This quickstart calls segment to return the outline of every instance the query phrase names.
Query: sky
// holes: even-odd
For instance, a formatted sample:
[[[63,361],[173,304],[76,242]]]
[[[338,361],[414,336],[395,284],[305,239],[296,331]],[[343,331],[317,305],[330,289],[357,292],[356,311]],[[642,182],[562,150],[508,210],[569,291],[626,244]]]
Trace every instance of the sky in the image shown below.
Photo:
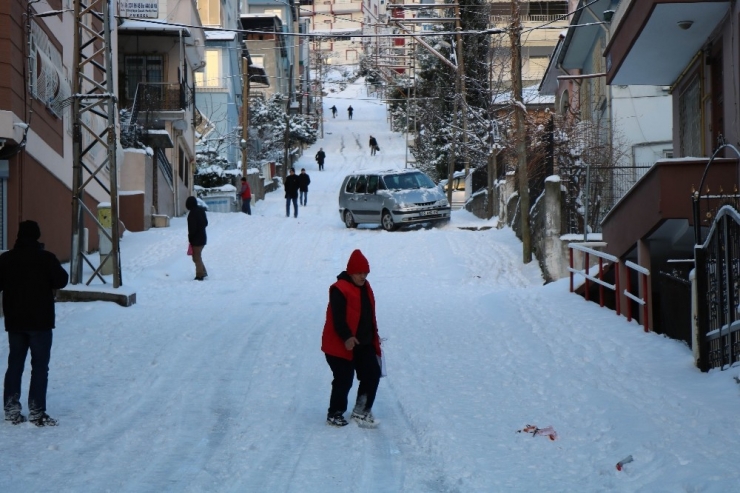
[[[545,285],[537,263],[522,264],[522,245],[510,228],[478,218],[463,210],[453,212],[450,224],[387,232],[373,226],[346,229],[338,213],[338,190],[343,177],[354,170],[404,168],[406,151],[403,135],[390,132],[385,105],[367,92],[362,78],[343,87],[328,84],[323,137],[297,161],[311,176],[307,206],[286,219],[282,190],[252,205],[253,214],[208,212],[208,243],[202,254],[209,278],[197,283],[187,248],[186,217],[173,218],[169,227],[125,234],[121,242],[123,287],[136,293],[137,304],[125,308],[109,302],[58,303],[48,394],[48,413],[60,422],[54,429],[0,422],[0,492],[288,492],[292,493],[377,492],[740,492],[740,461],[737,369],[700,373],[686,344],[644,331],[639,325],[570,293],[567,279]],[[375,429],[329,427],[325,421],[332,376],[320,347],[329,289],[356,247],[368,257],[388,375],[381,380],[373,412],[380,425]],[[557,440],[518,431],[528,425],[554,429]],[[324,171],[319,172],[313,157],[320,146],[327,154]],[[370,157],[369,134],[376,136],[381,152]],[[25,413],[30,365],[27,361],[22,398]],[[7,343],[0,343],[0,361],[7,360]],[[615,464],[629,456],[634,459],[618,471]],[[334,103],[340,110],[335,120],[328,110]],[[352,122],[345,112],[350,103],[355,109]]]

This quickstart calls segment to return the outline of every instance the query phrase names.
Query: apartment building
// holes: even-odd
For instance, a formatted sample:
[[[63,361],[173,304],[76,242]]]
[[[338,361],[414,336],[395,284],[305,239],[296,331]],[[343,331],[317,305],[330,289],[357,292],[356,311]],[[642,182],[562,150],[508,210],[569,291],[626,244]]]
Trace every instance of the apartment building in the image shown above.
[[[240,127],[240,120],[242,101],[241,61],[242,51],[241,37],[238,32],[240,28],[238,0],[198,0],[198,11],[204,27],[213,28],[205,30],[205,66],[195,74],[195,104],[197,112],[200,117],[198,131],[201,135],[196,144],[198,151],[208,150],[228,162],[231,167],[237,167],[241,155],[239,142],[241,138]]]
[[[121,123],[121,138],[124,156],[119,168],[120,216],[129,230],[142,230],[150,227],[155,216],[174,217],[185,213],[185,200],[192,192],[192,177],[195,160],[195,127],[198,123],[195,108],[195,87],[196,73],[206,67],[205,50],[205,39],[196,0],[149,0],[150,9],[128,8],[128,2],[121,0],[122,21],[116,29],[119,89],[118,94],[120,108],[126,111]],[[137,7],[141,2],[132,2]]]
[[[321,35],[322,39],[320,46],[315,49],[324,54],[324,62],[333,65],[355,65],[359,63],[363,49],[362,38],[356,36],[363,33],[364,15],[363,2],[371,0],[300,0],[299,17],[308,21],[307,29],[310,34]]]
[[[522,79],[524,87],[538,84],[544,76],[553,50],[557,44],[562,31],[567,29],[569,24],[569,0],[564,0],[521,1],[522,37],[521,35]],[[509,85],[511,81],[511,50],[508,36],[499,36],[494,38],[494,58],[493,62],[495,75],[504,85]],[[511,0],[491,0],[492,6],[492,19],[493,27],[505,29],[511,24]]]
[[[74,72],[74,17],[68,9],[71,5],[70,0],[45,0],[38,2],[23,0],[5,0],[0,3],[0,90],[0,249],[11,248],[15,240],[19,221],[31,219],[39,222],[42,232],[41,242],[63,261],[69,260],[71,254],[73,157],[72,152],[72,116],[70,106]],[[85,205],[93,211],[99,201],[109,201],[109,194],[96,182],[86,188]],[[96,250],[98,242],[97,230],[86,220],[90,233],[88,248]],[[92,128],[100,129],[100,121],[86,120]],[[98,178],[104,184],[109,181],[104,171]]]

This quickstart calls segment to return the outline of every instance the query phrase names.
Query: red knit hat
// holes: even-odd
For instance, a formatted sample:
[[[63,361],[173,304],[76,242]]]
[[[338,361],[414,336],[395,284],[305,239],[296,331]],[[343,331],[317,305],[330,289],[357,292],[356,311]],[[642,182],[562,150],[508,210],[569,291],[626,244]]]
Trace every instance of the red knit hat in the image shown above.
[[[352,253],[348,261],[346,271],[350,275],[354,274],[365,273],[366,274],[370,272],[369,262],[359,249],[355,249]]]

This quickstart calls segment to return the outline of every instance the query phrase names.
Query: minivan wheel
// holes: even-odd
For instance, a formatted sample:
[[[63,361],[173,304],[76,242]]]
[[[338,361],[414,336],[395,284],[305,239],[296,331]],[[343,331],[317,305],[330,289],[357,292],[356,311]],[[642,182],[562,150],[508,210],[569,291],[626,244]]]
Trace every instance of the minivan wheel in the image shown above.
[[[384,210],[382,215],[381,222],[383,228],[387,231],[393,231],[397,228],[389,211],[388,210]]]
[[[350,211],[346,210],[344,214],[344,222],[346,227],[349,228],[354,228],[358,225],[357,224],[354,220],[352,215]]]

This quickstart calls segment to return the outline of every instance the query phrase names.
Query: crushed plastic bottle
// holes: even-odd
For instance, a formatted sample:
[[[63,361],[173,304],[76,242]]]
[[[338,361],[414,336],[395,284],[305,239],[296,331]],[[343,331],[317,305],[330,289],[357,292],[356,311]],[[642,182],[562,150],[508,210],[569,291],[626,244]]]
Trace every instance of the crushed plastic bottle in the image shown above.
[[[633,457],[630,455],[628,456],[617,463],[616,468],[618,471],[622,471],[624,465],[633,461]]]

